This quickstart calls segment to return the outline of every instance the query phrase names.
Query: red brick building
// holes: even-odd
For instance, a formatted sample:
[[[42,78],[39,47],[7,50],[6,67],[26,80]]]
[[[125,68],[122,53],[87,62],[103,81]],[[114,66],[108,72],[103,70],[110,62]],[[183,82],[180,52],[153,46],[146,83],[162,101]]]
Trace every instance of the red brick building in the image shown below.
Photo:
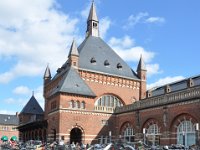
[[[144,139],[144,135],[147,144],[158,144],[162,145],[171,144],[182,144],[188,146],[200,143],[199,142],[199,125],[200,119],[199,115],[200,107],[200,76],[196,76],[191,78],[180,81],[156,88],[152,90],[147,91],[147,98],[136,102],[133,104],[125,106],[120,108],[116,108],[115,113],[117,117],[117,125],[119,129],[117,135],[125,135],[124,139],[130,140],[131,136],[135,140]],[[133,130],[132,134],[126,135],[126,130]],[[145,130],[145,132],[142,131]]]
[[[51,139],[63,139],[69,142],[82,142],[87,143],[96,142],[103,137],[108,137],[108,132],[115,133],[116,127],[115,129],[116,116],[113,115],[115,108],[130,104],[140,99],[145,97],[146,91],[146,71],[142,57],[141,57],[136,74],[111,48],[99,37],[99,24],[94,5],[92,4],[87,23],[86,39],[77,47],[74,39],[68,56],[68,60],[57,70],[57,73],[52,79],[49,67],[45,70],[44,81],[45,113],[45,117],[48,121],[48,137]]]
[[[19,122],[18,115],[16,112],[16,115],[2,114],[0,114],[0,138],[4,137],[2,136],[7,136],[8,138],[9,141],[12,138],[10,137],[16,136],[18,138],[19,133],[17,129],[18,124]]]
[[[46,141],[46,134],[47,126],[47,122],[48,121],[44,120],[44,112],[43,110],[35,98],[33,94],[32,96],[24,107],[21,111],[19,115],[19,124],[17,128],[19,131],[19,139],[20,141],[37,140]]]
[[[200,91],[200,76],[194,77],[147,91],[146,90],[146,67],[141,56],[138,64],[137,73],[132,70],[99,36],[99,23],[93,2],[92,4],[87,22],[86,38],[77,48],[75,40],[72,43],[68,57],[66,61],[57,71],[53,78],[51,75],[50,68],[47,66],[44,76],[44,93],[45,105],[44,116],[46,140],[63,140],[70,143],[74,142],[91,143],[107,143],[107,142],[120,139],[129,142],[136,142],[143,139],[145,143],[152,144],[181,144],[190,145],[198,143],[198,133],[196,130],[200,121],[199,115],[200,105],[199,101]]]

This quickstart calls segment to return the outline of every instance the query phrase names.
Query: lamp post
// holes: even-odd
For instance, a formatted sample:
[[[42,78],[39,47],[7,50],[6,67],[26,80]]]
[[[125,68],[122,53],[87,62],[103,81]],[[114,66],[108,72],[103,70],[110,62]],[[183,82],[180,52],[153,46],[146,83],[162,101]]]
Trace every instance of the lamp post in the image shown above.
[[[144,145],[146,141],[145,135],[146,137],[146,130],[147,129],[143,128],[143,135]]]
[[[195,131],[196,135],[196,144],[198,148],[199,145],[199,138],[198,134],[199,130],[199,123],[196,123],[195,128],[196,133]]]
[[[113,132],[109,131],[109,136],[110,142],[111,144],[111,139],[112,133]]]
[[[122,142],[121,137],[121,133],[119,136],[119,142],[121,145]]]

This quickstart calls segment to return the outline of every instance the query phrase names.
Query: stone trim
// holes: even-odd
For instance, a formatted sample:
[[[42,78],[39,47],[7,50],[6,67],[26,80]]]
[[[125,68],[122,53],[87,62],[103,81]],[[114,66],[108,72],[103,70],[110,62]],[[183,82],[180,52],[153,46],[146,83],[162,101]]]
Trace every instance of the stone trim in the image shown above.
[[[115,113],[120,113],[130,111],[134,111],[143,109],[159,107],[160,106],[172,104],[179,103],[178,105],[182,104],[183,102],[186,103],[191,103],[191,100],[196,99],[197,101],[199,97],[200,99],[200,86],[196,87],[194,87],[186,89],[186,90],[175,92],[170,93],[154,97],[147,98],[143,100],[138,101],[133,104],[128,105],[121,107],[119,107],[115,109]]]

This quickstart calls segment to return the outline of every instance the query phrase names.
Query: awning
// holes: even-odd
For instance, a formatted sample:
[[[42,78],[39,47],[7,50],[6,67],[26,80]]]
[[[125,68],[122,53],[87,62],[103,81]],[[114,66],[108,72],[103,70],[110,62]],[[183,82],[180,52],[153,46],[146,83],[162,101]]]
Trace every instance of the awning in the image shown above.
[[[8,141],[8,137],[6,136],[2,136],[1,139],[3,141]]]
[[[17,139],[17,137],[16,136],[12,136],[10,140],[12,141],[16,141]]]

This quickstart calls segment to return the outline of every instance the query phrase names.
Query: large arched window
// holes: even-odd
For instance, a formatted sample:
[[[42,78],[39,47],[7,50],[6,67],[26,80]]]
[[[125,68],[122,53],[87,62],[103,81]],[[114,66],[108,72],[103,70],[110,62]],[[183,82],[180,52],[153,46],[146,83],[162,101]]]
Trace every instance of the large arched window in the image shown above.
[[[125,128],[123,133],[123,137],[125,141],[130,142],[134,142],[134,129],[133,128],[128,126],[128,127]]]
[[[159,145],[160,139],[159,140],[160,136],[159,138],[160,133],[158,125],[155,123],[153,124],[152,124],[148,126],[146,135],[147,139],[147,144],[150,145]]]
[[[122,102],[116,97],[112,95],[104,95],[98,99],[95,103],[95,106],[112,107],[118,107],[123,106]]]
[[[195,144],[195,127],[193,123],[189,120],[185,120],[181,122],[177,128],[177,144],[186,144],[184,145],[189,146]]]
[[[155,135],[159,133],[159,129],[157,124],[153,124],[149,126],[147,130],[147,134],[150,135]]]

